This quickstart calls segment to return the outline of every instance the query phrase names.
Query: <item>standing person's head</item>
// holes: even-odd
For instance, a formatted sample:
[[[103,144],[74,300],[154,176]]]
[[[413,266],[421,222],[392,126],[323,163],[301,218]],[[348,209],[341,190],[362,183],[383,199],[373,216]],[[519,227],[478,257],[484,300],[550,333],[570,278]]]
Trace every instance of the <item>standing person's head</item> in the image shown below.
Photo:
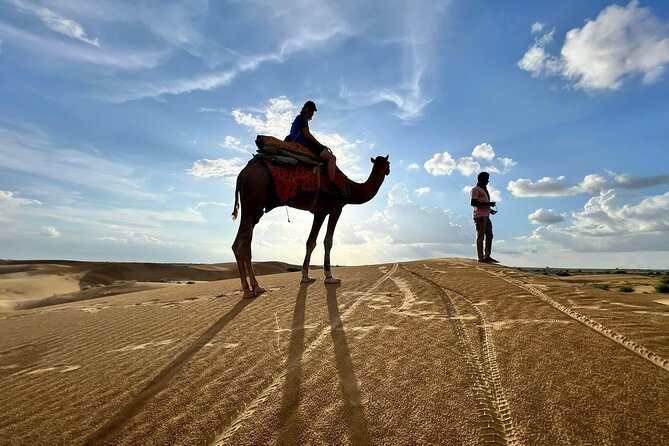
[[[308,119],[312,119],[315,111],[317,111],[316,105],[313,101],[310,100],[306,101],[300,112],[306,115]]]
[[[489,181],[489,173],[484,171],[479,173],[477,179],[478,183],[481,184],[487,185]]]

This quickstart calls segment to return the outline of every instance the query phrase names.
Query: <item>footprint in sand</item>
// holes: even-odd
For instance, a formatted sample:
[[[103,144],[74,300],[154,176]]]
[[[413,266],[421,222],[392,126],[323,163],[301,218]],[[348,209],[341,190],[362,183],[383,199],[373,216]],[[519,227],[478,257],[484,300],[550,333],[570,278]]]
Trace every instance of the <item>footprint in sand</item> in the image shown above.
[[[134,351],[138,350],[142,350],[153,347],[157,347],[171,344],[176,341],[173,339],[169,339],[161,341],[151,341],[146,343],[126,346],[121,348],[107,351],[107,353],[122,352]]]

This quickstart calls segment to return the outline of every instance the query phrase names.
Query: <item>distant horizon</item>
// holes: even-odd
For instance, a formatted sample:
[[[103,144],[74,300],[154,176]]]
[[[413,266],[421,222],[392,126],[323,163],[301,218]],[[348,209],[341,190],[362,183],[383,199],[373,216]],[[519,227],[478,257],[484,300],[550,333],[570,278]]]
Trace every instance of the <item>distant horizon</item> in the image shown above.
[[[0,258],[0,262],[24,262],[28,264],[32,263],[55,262],[98,263],[104,263],[117,264],[121,263],[130,264],[148,264],[171,265],[206,265],[225,264],[236,265],[236,261],[214,262],[158,262],[135,260],[137,261],[127,261],[119,260],[115,261],[99,260],[57,259],[16,259]],[[651,268],[619,267],[608,268],[573,266],[568,267],[544,265],[545,266],[533,265],[512,265],[502,264],[499,266],[511,268],[539,269],[566,270],[598,270],[613,271],[617,270],[626,271],[640,271],[669,272],[669,268]],[[364,264],[333,264],[332,268],[343,267],[371,266],[380,265],[385,265],[395,263],[406,263],[422,261],[434,261],[442,258],[448,260],[459,259],[475,261],[475,258],[471,258],[452,256],[454,257],[440,257],[420,259],[409,259],[393,262],[387,262]],[[301,267],[301,263],[294,263],[281,260],[254,260],[254,263],[264,264],[269,263],[282,263],[290,266]],[[311,263],[310,268],[322,268],[323,264]]]

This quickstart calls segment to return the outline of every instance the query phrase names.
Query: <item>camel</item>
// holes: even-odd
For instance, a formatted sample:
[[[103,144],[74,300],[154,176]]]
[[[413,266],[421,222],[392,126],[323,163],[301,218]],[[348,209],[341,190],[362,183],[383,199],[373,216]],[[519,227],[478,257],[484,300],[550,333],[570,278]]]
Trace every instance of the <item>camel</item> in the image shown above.
[[[332,247],[335,228],[344,206],[348,204],[362,204],[371,200],[378,192],[386,176],[390,174],[389,156],[370,158],[373,165],[372,170],[367,180],[363,184],[346,179],[350,192],[346,197],[316,191],[312,194],[303,194],[299,199],[283,204],[293,208],[310,211],[314,215],[312,227],[306,243],[306,253],[302,267],[302,276],[301,283],[311,283],[316,280],[309,277],[309,269],[311,254],[315,247],[318,234],[325,219],[329,215],[326,237],[324,241],[325,253],[323,266],[326,284],[340,283],[340,280],[332,276],[330,258],[330,251]],[[239,174],[236,183],[234,208],[231,219],[236,220],[241,205],[241,215],[239,228],[232,247],[237,262],[244,298],[253,298],[266,291],[258,283],[253,271],[251,246],[254,227],[262,217],[272,185],[271,179],[265,169],[257,162],[252,159]],[[247,272],[250,283],[247,283]]]

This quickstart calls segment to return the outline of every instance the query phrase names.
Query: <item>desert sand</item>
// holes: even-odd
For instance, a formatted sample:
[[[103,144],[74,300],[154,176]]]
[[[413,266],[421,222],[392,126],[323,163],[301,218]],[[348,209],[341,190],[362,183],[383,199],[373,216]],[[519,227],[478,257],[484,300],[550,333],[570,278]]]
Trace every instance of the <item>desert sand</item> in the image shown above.
[[[299,284],[300,272],[285,273],[286,264],[268,264],[259,282],[269,291],[254,299],[242,299],[239,282],[231,265],[200,265],[100,264],[95,266],[64,262],[39,264],[3,263],[0,272],[0,443],[11,445],[72,445],[95,444],[140,445],[378,444],[639,445],[669,445],[669,307],[658,302],[667,295],[599,290],[585,283],[453,258],[333,269],[341,285]]]

